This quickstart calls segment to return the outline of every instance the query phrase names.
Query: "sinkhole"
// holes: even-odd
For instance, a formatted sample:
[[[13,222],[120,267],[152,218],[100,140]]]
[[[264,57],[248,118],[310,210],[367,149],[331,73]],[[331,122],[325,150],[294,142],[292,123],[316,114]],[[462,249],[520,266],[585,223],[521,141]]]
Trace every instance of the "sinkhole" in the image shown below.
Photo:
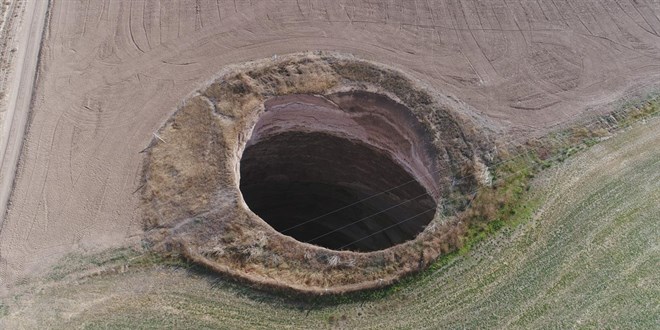
[[[434,165],[434,148],[410,110],[384,95],[361,91],[339,93],[323,96],[299,94],[274,97],[264,102],[264,110],[255,123],[250,137],[246,142],[240,159],[240,191],[248,208],[279,232],[301,241],[335,250],[347,250],[365,252],[382,250],[415,238],[434,217],[439,196]]]
[[[487,165],[495,151],[486,127],[475,125],[484,118],[472,117],[470,107],[438,91],[429,90],[402,72],[346,54],[315,52],[279,56],[224,68],[218,78],[190,94],[159,130],[145,150],[141,190],[141,207],[146,241],[153,250],[167,256],[180,255],[193,263],[264,289],[315,295],[339,294],[391,285],[403,276],[427,267],[441,255],[459,248],[465,228],[466,207],[480,207],[470,203],[477,188],[491,185]]]

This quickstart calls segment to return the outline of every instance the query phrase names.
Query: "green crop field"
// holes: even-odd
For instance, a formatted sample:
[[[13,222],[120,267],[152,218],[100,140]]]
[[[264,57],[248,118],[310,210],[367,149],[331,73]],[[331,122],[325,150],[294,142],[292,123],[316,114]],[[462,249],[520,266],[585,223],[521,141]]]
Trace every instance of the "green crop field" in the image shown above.
[[[400,287],[385,298],[364,300],[350,298],[345,303],[303,302],[255,291],[201,272],[147,260],[133,252],[120,250],[93,257],[67,259],[44,280],[19,286],[0,306],[2,328],[192,328],[375,328],[520,328],[629,328],[650,329],[660,326],[660,117],[639,123],[544,172],[534,180],[529,197],[539,207],[534,216],[502,229],[467,252],[453,259],[430,276]]]

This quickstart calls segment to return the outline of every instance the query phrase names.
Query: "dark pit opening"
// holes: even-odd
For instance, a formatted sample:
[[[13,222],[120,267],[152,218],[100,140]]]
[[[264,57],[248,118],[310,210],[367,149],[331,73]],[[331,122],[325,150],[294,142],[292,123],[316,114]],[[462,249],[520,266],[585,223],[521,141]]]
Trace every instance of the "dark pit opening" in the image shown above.
[[[323,133],[289,132],[273,136],[249,147],[244,151],[241,163],[241,191],[249,208],[277,230],[298,240],[333,249],[345,249],[357,251],[371,251],[384,249],[414,238],[428,223],[434,215],[435,203],[422,186],[407,172],[385,154],[357,141],[353,141]]]
[[[353,103],[348,112],[305,96],[295,96],[288,100],[266,104],[266,114],[261,117],[242,155],[240,163],[240,187],[244,200],[251,210],[278,231],[301,241],[337,250],[368,251],[381,250],[415,238],[433,218],[437,206],[436,200],[421,182],[427,182],[411,173],[411,167],[421,168],[415,138],[406,135],[412,130],[387,128],[389,115],[378,116]],[[378,142],[371,143],[370,131],[380,136]],[[351,132],[361,132],[361,138],[351,137]],[[406,161],[411,159],[417,163],[406,166]],[[369,123],[356,126],[356,122]]]

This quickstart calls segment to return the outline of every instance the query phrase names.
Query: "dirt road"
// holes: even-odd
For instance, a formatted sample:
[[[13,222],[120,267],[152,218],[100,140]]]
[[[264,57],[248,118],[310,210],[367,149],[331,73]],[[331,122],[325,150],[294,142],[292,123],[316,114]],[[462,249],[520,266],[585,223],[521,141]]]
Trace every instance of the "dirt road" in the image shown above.
[[[4,228],[4,221],[8,204],[14,181],[29,116],[31,103],[35,90],[36,74],[39,55],[49,1],[27,1],[22,12],[10,13],[17,16],[15,30],[8,29],[2,33],[12,34],[17,33],[12,37],[16,38],[16,50],[10,61],[8,85],[4,86],[6,98],[2,104],[3,108],[0,134],[0,228]],[[6,285],[7,281],[4,272],[0,271],[0,285]],[[0,248],[0,266],[4,260],[4,251]]]
[[[539,131],[608,109],[608,103],[628,95],[645,91],[660,83],[660,2],[647,0],[627,1],[602,0],[568,1],[393,1],[376,3],[372,1],[174,1],[170,0],[114,1],[54,1],[43,51],[38,88],[11,205],[0,235],[0,276],[8,281],[41,271],[67,252],[116,246],[140,232],[136,190],[143,158],[140,152],[182,99],[229,64],[307,50],[330,50],[350,53],[404,70],[437,91],[463,101],[465,114],[487,117],[512,135]]]
[[[6,110],[3,115],[3,120],[0,141],[0,216],[0,227],[4,218],[7,203],[9,198],[20,153],[34,89],[38,58],[48,5],[48,1],[28,1],[23,16],[18,33],[15,37],[18,41],[16,52],[13,57],[15,62],[11,63],[14,69],[9,72],[12,76],[7,91]]]

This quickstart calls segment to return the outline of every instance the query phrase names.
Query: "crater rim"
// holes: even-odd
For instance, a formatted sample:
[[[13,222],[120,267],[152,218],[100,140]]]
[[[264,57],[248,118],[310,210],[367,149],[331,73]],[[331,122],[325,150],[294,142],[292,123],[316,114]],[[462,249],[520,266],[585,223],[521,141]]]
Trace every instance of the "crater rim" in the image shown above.
[[[219,274],[248,284],[257,288],[306,295],[339,294],[388,286],[407,275],[424,269],[441,255],[456,249],[460,243],[460,234],[465,228],[460,219],[468,206],[470,194],[486,182],[483,177],[492,147],[469,118],[461,114],[465,105],[455,99],[433,92],[417,80],[394,68],[357,58],[352,55],[333,52],[305,52],[274,57],[225,67],[218,75],[185,99],[159,130],[145,151],[142,180],[141,201],[146,243],[153,251],[169,256],[179,256]],[[437,192],[437,209],[431,221],[414,239],[380,250],[369,252],[340,251],[302,242],[280,233],[251,211],[243,199],[240,187],[240,160],[259,118],[265,111],[267,102],[275,97],[296,94],[322,96],[349,92],[362,92],[383,95],[408,109],[419,130],[428,136],[423,146],[437,151],[429,162]]]

